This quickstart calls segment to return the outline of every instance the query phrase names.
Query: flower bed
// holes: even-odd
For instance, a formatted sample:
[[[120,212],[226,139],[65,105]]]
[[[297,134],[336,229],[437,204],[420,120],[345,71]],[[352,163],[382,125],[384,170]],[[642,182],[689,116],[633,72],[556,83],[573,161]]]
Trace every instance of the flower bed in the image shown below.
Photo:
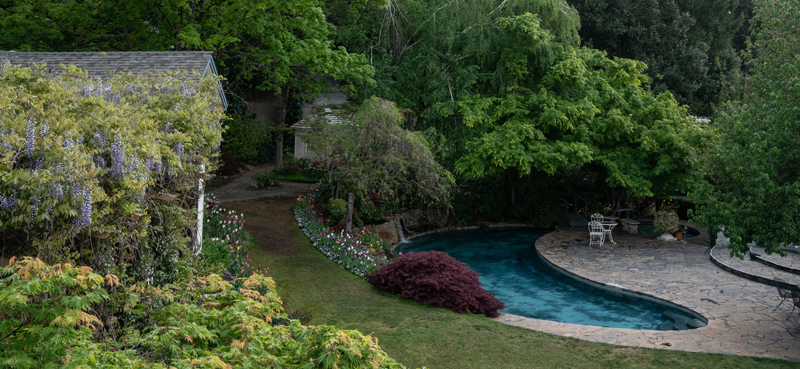
[[[254,274],[266,274],[269,268],[263,268],[252,264],[247,253],[250,242],[250,235],[244,230],[244,217],[232,210],[227,210],[219,206],[219,200],[209,195],[205,200],[204,223],[203,230],[204,238],[202,254],[204,259],[210,264],[220,263],[225,270],[220,272],[229,271],[234,279],[246,278]]]
[[[335,231],[330,228],[315,201],[316,189],[309,189],[298,197],[294,210],[298,225],[315,247],[327,257],[355,275],[364,278],[372,272],[386,265],[386,258],[382,253],[375,251],[369,240],[371,237],[368,230],[364,229],[358,232],[345,233],[344,231]]]

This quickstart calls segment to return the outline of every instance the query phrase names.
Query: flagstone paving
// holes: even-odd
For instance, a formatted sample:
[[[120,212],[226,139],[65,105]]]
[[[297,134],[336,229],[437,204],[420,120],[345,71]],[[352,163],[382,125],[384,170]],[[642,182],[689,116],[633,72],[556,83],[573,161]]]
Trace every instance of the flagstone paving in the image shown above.
[[[800,361],[800,312],[796,311],[790,316],[792,305],[789,300],[773,312],[780,301],[776,288],[728,273],[711,262],[707,235],[687,241],[660,241],[651,236],[614,232],[613,238],[618,244],[605,243],[602,247],[588,247],[588,231],[582,228],[560,228],[540,238],[536,243],[536,249],[548,262],[576,276],[601,284],[616,287],[669,301],[695,311],[708,319],[708,325],[699,329],[680,331],[662,331],[609,328],[561,323],[504,314],[495,319],[501,322],[558,335],[618,345],[775,358]],[[791,283],[800,283],[800,276],[794,275]]]

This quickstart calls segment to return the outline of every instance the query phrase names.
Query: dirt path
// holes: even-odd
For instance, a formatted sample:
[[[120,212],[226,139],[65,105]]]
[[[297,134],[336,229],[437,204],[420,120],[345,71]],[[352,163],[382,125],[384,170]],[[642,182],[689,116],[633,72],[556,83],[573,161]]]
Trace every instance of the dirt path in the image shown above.
[[[247,214],[245,218],[245,229],[258,240],[262,249],[272,254],[282,254],[292,252],[297,246],[293,238],[296,234],[295,229],[297,225],[293,215],[293,207],[295,203],[295,197],[271,197],[255,200],[236,201],[225,204],[226,208],[234,210],[241,214]]]
[[[281,187],[264,190],[249,190],[248,186],[254,182],[252,177],[262,171],[266,170],[273,171],[274,164],[268,164],[250,170],[239,175],[230,183],[222,187],[207,192],[215,197],[224,203],[247,200],[252,200],[267,197],[287,197],[285,196],[295,197],[299,195],[303,190],[312,185],[304,183],[291,182],[281,181]]]

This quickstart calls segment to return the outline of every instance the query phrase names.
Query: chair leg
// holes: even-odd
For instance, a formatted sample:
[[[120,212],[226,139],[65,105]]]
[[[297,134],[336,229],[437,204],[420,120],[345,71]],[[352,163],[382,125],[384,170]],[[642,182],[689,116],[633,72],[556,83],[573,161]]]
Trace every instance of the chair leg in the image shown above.
[[[787,298],[783,298],[781,301],[776,307],[773,311],[773,312],[777,311],[777,310],[782,304],[786,299]]]

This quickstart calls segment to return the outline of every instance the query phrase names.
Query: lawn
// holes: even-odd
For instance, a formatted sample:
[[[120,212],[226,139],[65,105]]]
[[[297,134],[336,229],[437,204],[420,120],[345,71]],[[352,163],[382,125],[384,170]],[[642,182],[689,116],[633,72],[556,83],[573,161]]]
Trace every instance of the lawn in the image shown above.
[[[432,368],[708,368],[797,368],[799,364],[786,361],[714,354],[699,354],[676,351],[623,347],[556,336],[502,324],[481,316],[454,313],[443,309],[426,307],[383,292],[329,261],[311,245],[297,227],[292,214],[293,198],[275,198],[225,205],[246,215],[245,227],[259,240],[260,247],[250,253],[254,263],[270,267],[269,274],[278,284],[279,292],[287,297],[290,308],[310,310],[313,314],[310,325],[331,325],[345,329],[355,329],[378,338],[381,347],[394,358],[411,368],[426,366]]]

